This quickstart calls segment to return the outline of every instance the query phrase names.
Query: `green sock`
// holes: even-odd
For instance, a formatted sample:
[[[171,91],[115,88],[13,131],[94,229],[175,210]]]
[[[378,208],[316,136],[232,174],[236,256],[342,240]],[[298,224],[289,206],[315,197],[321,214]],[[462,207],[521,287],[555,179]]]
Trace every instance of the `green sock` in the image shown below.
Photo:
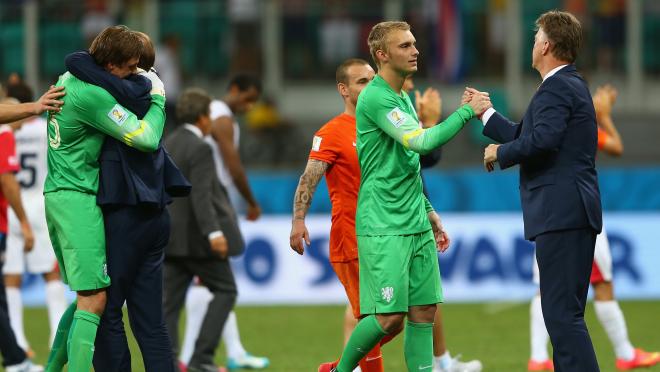
[[[407,321],[404,337],[404,353],[407,367],[409,371],[431,371],[433,367],[433,323],[415,323]]]
[[[100,317],[93,313],[81,310],[76,310],[68,339],[67,347],[69,358],[68,372],[88,372],[91,370],[94,351],[94,346],[97,329],[100,322]]]
[[[77,307],[77,301],[74,301],[63,314],[58,324],[58,328],[49,355],[47,365],[45,371],[48,372],[59,372],[62,370],[68,359],[67,352],[67,342],[70,328],[71,328],[73,317]]]
[[[357,366],[359,361],[387,334],[381,327],[377,320],[375,315],[369,315],[358,322],[348,341],[340,359],[337,369],[338,372],[351,372]]]

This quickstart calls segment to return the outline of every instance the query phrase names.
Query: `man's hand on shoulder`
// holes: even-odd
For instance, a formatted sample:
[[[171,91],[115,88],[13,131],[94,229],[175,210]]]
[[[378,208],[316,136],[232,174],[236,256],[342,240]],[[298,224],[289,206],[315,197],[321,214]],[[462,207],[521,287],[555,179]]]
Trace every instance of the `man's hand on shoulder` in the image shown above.
[[[51,85],[49,89],[38,100],[33,103],[34,107],[32,111],[34,115],[40,115],[46,111],[50,111],[57,112],[61,111],[61,107],[64,103],[63,101],[58,99],[65,95],[66,93],[63,86],[58,86],[58,87]]]

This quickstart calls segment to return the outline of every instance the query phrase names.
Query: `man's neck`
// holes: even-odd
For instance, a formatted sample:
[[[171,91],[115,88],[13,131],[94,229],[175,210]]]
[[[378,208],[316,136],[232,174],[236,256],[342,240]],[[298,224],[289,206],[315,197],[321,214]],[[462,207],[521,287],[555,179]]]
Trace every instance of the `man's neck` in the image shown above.
[[[356,106],[348,102],[345,102],[345,109],[343,113],[352,117],[355,117],[356,115]]]
[[[390,86],[397,94],[401,94],[402,87],[405,81],[406,77],[401,75],[397,72],[387,67],[379,69],[378,74],[381,78],[387,82]]]
[[[557,59],[553,59],[545,63],[543,67],[538,69],[537,71],[538,71],[540,75],[542,80],[544,80],[547,74],[554,69],[560,66],[569,64],[568,62],[556,60]]]

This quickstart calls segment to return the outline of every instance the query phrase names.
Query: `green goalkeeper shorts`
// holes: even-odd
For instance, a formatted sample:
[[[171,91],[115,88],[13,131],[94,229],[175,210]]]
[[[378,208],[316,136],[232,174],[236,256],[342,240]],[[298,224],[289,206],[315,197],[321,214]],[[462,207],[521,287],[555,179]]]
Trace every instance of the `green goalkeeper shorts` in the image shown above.
[[[422,233],[406,235],[376,236],[357,236],[359,261],[360,306],[362,315],[386,313],[408,312],[410,306],[426,305],[440,303],[443,299],[436,247],[433,232],[430,230]]]
[[[45,199],[46,217],[50,239],[58,262],[63,282],[69,285],[71,290],[78,291],[104,288],[110,286],[110,280],[107,271],[103,215],[101,209],[96,205],[96,195],[67,190],[61,190],[55,192],[45,193]]]

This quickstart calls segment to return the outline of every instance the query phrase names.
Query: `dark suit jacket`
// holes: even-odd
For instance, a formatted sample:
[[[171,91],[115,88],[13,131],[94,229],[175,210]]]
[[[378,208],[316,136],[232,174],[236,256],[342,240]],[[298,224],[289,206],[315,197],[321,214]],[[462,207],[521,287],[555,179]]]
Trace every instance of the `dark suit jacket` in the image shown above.
[[[171,197],[187,196],[190,192],[190,184],[183,176],[161,144],[154,153],[145,153],[130,147],[113,138],[106,137],[99,158],[100,172],[97,205],[143,205],[163,208],[171,201]],[[67,69],[75,76],[84,81],[98,86],[106,90],[122,105],[141,118],[145,115],[151,104],[151,82],[143,76],[132,75],[125,79],[114,76],[95,63],[89,52],[76,52],[67,56],[65,62]]]
[[[178,198],[168,207],[171,215],[171,232],[170,239],[166,252],[166,257],[216,257],[211,254],[208,236],[212,231],[221,230],[227,240],[230,256],[241,254],[245,246],[239,228],[235,213],[229,201],[226,191],[219,181],[216,171],[211,147],[194,133],[181,126],[166,138],[165,145],[184,175],[192,183],[192,190],[189,198]]]
[[[597,149],[597,129],[594,108],[587,84],[572,65],[568,65],[543,82],[534,96],[520,124],[514,123],[497,113],[490,118],[484,128],[483,134],[502,144],[497,151],[498,162],[502,169],[520,164],[520,191],[526,239],[533,240],[537,235],[551,231],[591,227],[599,233],[602,228],[602,213],[597,174],[595,168],[595,157]]]

